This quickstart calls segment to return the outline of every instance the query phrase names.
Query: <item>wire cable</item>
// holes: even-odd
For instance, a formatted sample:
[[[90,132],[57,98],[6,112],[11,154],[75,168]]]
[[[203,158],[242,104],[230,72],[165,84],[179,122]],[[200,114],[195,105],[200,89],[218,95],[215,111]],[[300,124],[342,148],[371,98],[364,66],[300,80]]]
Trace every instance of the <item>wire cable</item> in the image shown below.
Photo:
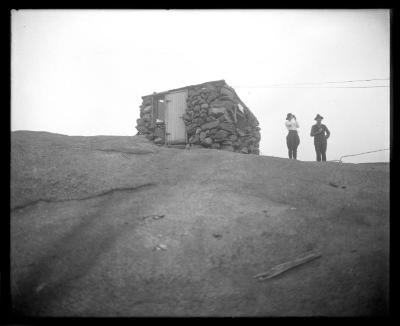
[[[275,84],[263,86],[247,86],[233,85],[233,87],[242,88],[260,88],[281,87],[288,86],[315,85],[334,84],[347,83],[360,82],[381,81],[386,80],[390,80],[390,78],[373,78],[369,79],[362,79],[354,80],[334,81],[320,82],[300,83],[279,84]],[[387,86],[380,86],[383,87],[389,87]]]
[[[384,80],[390,80],[390,78],[372,78],[370,79],[366,79],[352,80],[336,81],[320,82],[302,83],[281,84],[269,85],[272,86],[280,86],[299,85],[309,85],[328,84],[342,83],[361,82],[371,81]]]
[[[310,86],[299,86],[301,87],[295,86],[282,86],[276,87],[278,86],[262,87],[257,87],[260,88],[273,88],[277,89],[294,88],[310,88],[317,89],[322,88],[320,89],[331,88],[383,88],[391,87],[388,85],[376,85],[374,86],[325,86],[318,87]],[[241,87],[236,87],[239,88]]]
[[[314,86],[269,86],[252,86],[248,87],[238,86],[233,86],[236,88],[273,88],[277,89],[294,88],[312,88],[316,89],[321,88],[321,89],[328,88],[384,88],[391,87],[388,85],[376,85],[374,86],[322,86],[318,87]]]
[[[333,161],[338,161],[342,163],[342,159],[345,157],[348,157],[361,155],[369,153],[371,153],[383,151],[389,150],[391,149],[379,149],[381,150],[377,150],[365,152],[357,154],[345,155],[340,157],[339,160],[335,160]]]

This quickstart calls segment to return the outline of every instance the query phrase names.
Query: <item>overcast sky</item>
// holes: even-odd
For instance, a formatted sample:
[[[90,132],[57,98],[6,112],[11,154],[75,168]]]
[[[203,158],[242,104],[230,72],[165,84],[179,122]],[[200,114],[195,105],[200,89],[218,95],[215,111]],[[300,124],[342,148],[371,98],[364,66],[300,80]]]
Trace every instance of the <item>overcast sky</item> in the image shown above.
[[[381,80],[340,83],[325,83],[332,82],[390,78],[390,14],[387,10],[93,10],[12,10],[12,70],[11,129],[45,131],[69,135],[134,135],[142,95],[214,80],[224,79],[238,94],[259,120],[261,129],[261,155],[287,157],[285,118],[289,111],[296,115],[300,125],[298,159],[308,161],[315,160],[313,141],[309,134],[316,114],[321,114],[332,134],[328,142],[327,159],[334,160],[343,155],[390,148],[390,88],[369,86],[389,86],[389,80]],[[343,160],[356,163],[389,160],[389,150]]]

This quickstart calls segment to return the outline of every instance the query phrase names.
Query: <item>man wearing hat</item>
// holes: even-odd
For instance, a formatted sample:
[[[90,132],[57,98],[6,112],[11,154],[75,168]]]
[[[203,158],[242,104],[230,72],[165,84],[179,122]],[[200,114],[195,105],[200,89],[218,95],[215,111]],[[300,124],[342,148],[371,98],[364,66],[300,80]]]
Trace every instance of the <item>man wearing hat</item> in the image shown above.
[[[317,122],[316,124],[312,126],[310,136],[315,138],[314,139],[314,144],[316,152],[316,160],[320,162],[322,157],[322,161],[326,161],[326,157],[327,141],[330,135],[330,132],[326,126],[327,125],[321,124],[323,117],[318,114],[317,115],[314,120],[318,121]]]

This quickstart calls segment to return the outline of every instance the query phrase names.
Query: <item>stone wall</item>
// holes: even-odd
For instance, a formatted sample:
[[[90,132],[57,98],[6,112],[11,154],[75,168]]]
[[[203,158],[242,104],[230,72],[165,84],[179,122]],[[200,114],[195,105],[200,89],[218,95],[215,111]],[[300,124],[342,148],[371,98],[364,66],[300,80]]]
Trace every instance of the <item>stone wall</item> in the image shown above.
[[[259,154],[259,148],[260,134],[257,120],[250,110],[241,103],[234,90],[227,86],[220,86],[211,84],[207,84],[190,89],[188,93],[186,114],[183,117],[190,144],[231,151],[246,153]]]
[[[233,89],[224,84],[217,84],[209,83],[191,87],[188,89],[187,108],[186,112],[182,117],[185,124],[190,146],[197,147],[204,147],[244,153],[259,154],[260,129],[259,124],[256,118],[246,106],[240,100]],[[140,119],[137,120],[137,126],[138,134],[144,135],[149,139],[159,144],[164,144],[163,129],[165,125],[153,122],[153,116],[152,97],[143,97],[143,102],[140,108]]]
[[[153,99],[150,95],[149,97],[143,97],[143,101],[140,107],[140,117],[137,121],[137,125],[136,127],[139,135],[144,135],[148,139],[152,141],[157,144],[165,144],[165,123],[156,121],[153,120]]]

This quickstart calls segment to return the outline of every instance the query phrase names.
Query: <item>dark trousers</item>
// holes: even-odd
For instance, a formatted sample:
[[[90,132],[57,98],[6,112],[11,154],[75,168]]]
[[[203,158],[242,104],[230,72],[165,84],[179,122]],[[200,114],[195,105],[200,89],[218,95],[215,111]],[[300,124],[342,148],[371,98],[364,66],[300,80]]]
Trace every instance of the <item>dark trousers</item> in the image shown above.
[[[300,140],[297,131],[293,130],[289,130],[289,132],[286,138],[286,141],[288,149],[288,154],[290,159],[297,159],[297,147],[299,146],[300,142]]]
[[[314,139],[314,143],[316,154],[316,160],[319,161],[326,161],[327,139],[326,141],[326,138],[323,138],[319,139]]]

